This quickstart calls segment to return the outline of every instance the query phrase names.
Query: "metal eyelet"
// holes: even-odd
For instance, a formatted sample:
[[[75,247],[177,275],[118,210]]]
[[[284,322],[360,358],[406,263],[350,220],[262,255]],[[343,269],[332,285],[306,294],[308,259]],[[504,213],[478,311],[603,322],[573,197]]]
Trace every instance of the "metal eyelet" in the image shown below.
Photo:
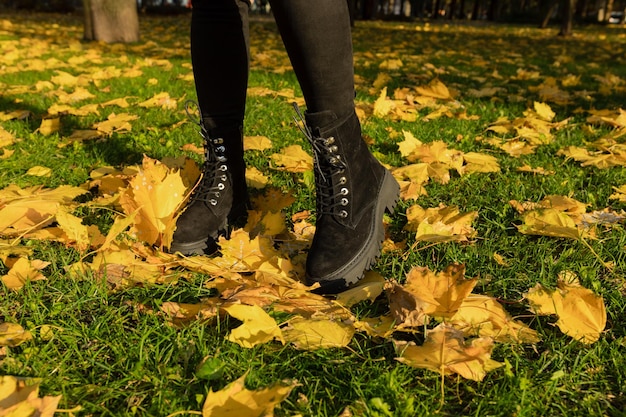
[[[228,170],[228,167],[225,165],[221,165],[219,168],[219,170],[224,172]]]
[[[348,189],[344,187],[345,188],[341,188],[340,193],[341,195],[345,195],[344,196],[349,194],[349,190]]]
[[[220,190],[224,190],[225,186],[223,183],[219,183],[217,186],[218,189]]]
[[[226,149],[224,146],[218,146],[217,148],[216,146],[216,151],[222,153],[224,153]]]
[[[225,175],[223,175],[220,177],[221,181],[227,181],[227,176]]]
[[[337,146],[331,146],[329,149],[330,151],[334,153],[335,152],[337,152],[338,148]]]
[[[216,206],[218,202],[216,199],[212,199],[208,201],[210,202],[210,204],[214,206]]]
[[[335,143],[335,141],[334,137],[330,137],[326,139],[325,142],[326,145],[330,145],[334,143]]]
[[[342,198],[341,203],[342,206],[347,206],[349,204],[349,200],[346,198]]]
[[[339,212],[339,216],[343,218],[347,218],[348,216],[348,215],[347,211],[343,210]]]
[[[342,185],[346,184],[347,182],[347,181],[346,177],[341,177],[339,180],[339,184]]]
[[[216,198],[220,198],[220,193],[219,192],[215,192],[214,194]]]
[[[336,164],[338,161],[338,157],[332,157],[329,159],[329,163],[332,164]]]
[[[217,145],[223,144],[224,141],[223,138],[215,138],[214,140],[213,138],[213,143]]]

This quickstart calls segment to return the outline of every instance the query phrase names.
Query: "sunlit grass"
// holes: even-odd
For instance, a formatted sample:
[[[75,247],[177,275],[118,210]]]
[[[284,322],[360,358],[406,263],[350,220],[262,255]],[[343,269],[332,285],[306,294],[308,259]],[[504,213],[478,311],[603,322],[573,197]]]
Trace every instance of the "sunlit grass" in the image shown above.
[[[436,77],[458,92],[456,98],[476,120],[441,118],[426,122],[399,122],[370,116],[362,128],[383,162],[396,166],[406,163],[397,151],[398,132],[408,130],[425,143],[441,139],[454,149],[490,153],[498,158],[502,172],[456,176],[447,184],[429,183],[418,204],[432,208],[441,203],[479,212],[476,240],[470,244],[415,245],[414,252],[384,254],[376,267],[384,276],[402,281],[412,266],[420,265],[439,270],[454,262],[467,264],[467,275],[480,278],[475,292],[496,296],[543,337],[536,346],[499,344],[493,357],[507,365],[487,375],[483,382],[471,382],[397,364],[392,345],[358,334],[347,349],[303,352],[273,343],[246,350],[224,339],[236,320],[224,318],[213,323],[194,322],[181,329],[171,328],[158,310],[163,301],[193,302],[210,295],[201,275],[169,285],[156,285],[111,291],[98,277],[85,276],[83,280],[68,279],[64,268],[78,260],[79,254],[56,243],[28,241],[39,259],[50,261],[45,281],[34,282],[18,292],[1,293],[0,310],[3,320],[18,323],[35,333],[35,341],[9,350],[0,362],[0,374],[43,377],[43,394],[63,395],[61,408],[83,407],[84,415],[167,415],[181,410],[200,410],[208,389],[217,390],[247,372],[249,388],[263,387],[290,377],[300,383],[276,415],[336,416],[349,406],[355,416],[474,415],[620,415],[626,405],[624,348],[626,344],[625,259],[626,234],[620,224],[586,246],[577,241],[521,235],[517,230],[520,220],[508,200],[538,201],[550,194],[567,195],[589,204],[591,209],[625,208],[609,198],[614,187],[626,183],[626,170],[584,167],[555,154],[566,145],[582,146],[610,131],[609,127],[586,131],[584,110],[623,107],[626,84],[625,30],[601,27],[578,28],[573,39],[559,39],[554,31],[517,26],[372,22],[358,22],[354,30],[358,106],[365,107],[378,97],[370,88],[381,72],[390,72],[389,89],[424,85]],[[188,143],[202,144],[194,124],[185,122],[184,99],[195,99],[188,54],[188,16],[142,19],[142,42],[134,45],[105,45],[82,43],[80,17],[51,15],[10,15],[11,27],[0,25],[0,47],[5,55],[16,50],[21,59],[0,66],[0,112],[26,108],[33,113],[28,119],[1,122],[19,140],[11,157],[0,160],[0,186],[84,184],[93,168],[139,163],[143,154],[160,159],[186,153],[179,148]],[[561,334],[550,318],[536,318],[518,301],[537,282],[554,288],[559,271],[576,271],[584,285],[604,297],[608,315],[607,331],[597,343],[586,347]],[[180,102],[176,110],[107,107],[87,117],[63,116],[61,133],[45,137],[35,131],[57,97],[31,88],[61,71],[79,75],[92,68],[109,66],[121,68],[141,67],[142,75],[135,78],[116,77],[85,85],[95,97],[79,104],[98,103],[125,96],[135,104],[165,90]],[[541,97],[531,89],[551,77],[559,81],[571,75],[580,77],[579,84],[564,88],[573,98],[568,104],[551,104],[557,120],[572,119],[551,144],[540,146],[535,153],[516,159],[477,140],[497,117],[516,118]],[[313,207],[314,198],[300,176],[269,169],[268,157],[285,145],[304,142],[293,124],[290,98],[250,96],[247,107],[246,134],[270,136],[275,148],[246,155],[248,162],[270,176],[272,184],[296,193],[290,213]],[[253,21],[251,86],[277,91],[288,88],[301,95],[273,24]],[[104,119],[110,112],[127,112],[140,116],[129,132],[113,133],[112,137],[60,147],[64,136]],[[196,368],[206,356],[216,356],[224,365],[223,378],[207,381],[196,377]],[[390,222],[394,238],[413,246],[415,238],[403,230],[406,208],[414,202],[402,202]],[[385,299],[355,308],[360,317],[379,314],[387,309]],[[95,209],[83,216],[104,229],[110,222],[109,214]],[[498,94],[480,99],[468,94],[469,88],[500,87]],[[54,175],[46,179],[25,174],[34,164],[52,168]],[[523,163],[555,171],[549,176],[516,172]],[[381,70],[381,62],[399,58],[403,64],[398,70]],[[33,64],[36,58],[48,64],[36,70],[12,71],[20,66]],[[611,88],[601,82],[609,74],[618,78]],[[507,267],[495,262],[494,252],[507,259]],[[43,325],[52,326],[52,337],[40,334]],[[611,271],[602,262],[615,263]],[[9,269],[0,263],[0,275]]]

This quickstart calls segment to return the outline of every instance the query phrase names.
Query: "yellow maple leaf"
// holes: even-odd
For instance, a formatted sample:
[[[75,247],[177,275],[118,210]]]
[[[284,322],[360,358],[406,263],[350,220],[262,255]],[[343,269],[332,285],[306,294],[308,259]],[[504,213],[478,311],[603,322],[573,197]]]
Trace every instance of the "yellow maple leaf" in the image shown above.
[[[79,251],[86,251],[91,245],[91,239],[88,227],[82,224],[82,220],[68,212],[66,208],[60,208],[56,213],[55,218],[60,227],[65,233],[67,237],[66,243],[73,243]],[[97,239],[100,236],[93,236]]]
[[[395,101],[388,98],[387,95],[387,87],[384,87],[381,91],[377,99],[374,104],[373,112],[374,116],[379,117],[384,117],[392,111],[396,106]]]
[[[478,294],[469,294],[460,305],[456,314],[446,321],[447,324],[462,331],[466,335],[485,337],[491,337],[497,341],[504,342],[519,342],[535,343],[540,340],[536,332],[524,324],[515,320],[511,317],[497,300],[492,297]]]
[[[493,338],[478,338],[466,343],[461,332],[442,323],[435,328],[426,332],[426,338],[424,344],[418,347],[414,342],[394,341],[396,351],[399,356],[395,359],[409,366],[427,369],[444,375],[456,373],[465,378],[477,381],[482,381],[486,373],[504,365],[491,359],[491,354],[493,347]]]
[[[170,97],[169,92],[162,92],[156,94],[151,98],[137,104],[141,107],[147,108],[154,107],[159,107],[165,110],[171,110],[177,108],[177,100]]]
[[[47,136],[59,131],[61,127],[60,118],[52,118],[50,119],[43,119],[40,126],[38,130],[42,135]]]
[[[272,141],[268,137],[264,136],[244,136],[244,150],[255,150],[262,151],[273,148]]]
[[[590,344],[598,340],[606,325],[606,311],[603,299],[581,285],[576,277],[566,279],[562,276],[557,285],[557,289],[552,291],[539,284],[532,288],[525,294],[525,298],[529,301],[533,312],[540,315],[555,315],[559,317],[556,324],[562,332],[583,343]]]
[[[225,263],[230,263],[232,268],[240,272],[249,271],[253,271],[259,267],[262,263],[276,256],[277,253],[273,246],[273,241],[267,237],[259,235],[252,239],[248,233],[242,229],[236,229],[231,233],[230,240],[223,237],[219,238],[220,251],[222,254],[222,258]]]
[[[540,116],[542,120],[548,121],[552,121],[556,115],[548,104],[540,102],[535,101],[533,105],[534,109],[538,116]]]
[[[15,143],[15,138],[11,133],[7,131],[1,126],[0,127],[0,148],[6,147],[11,145]]]
[[[473,152],[463,153],[463,159],[465,163],[462,167],[457,169],[460,175],[463,175],[475,172],[481,172],[485,173],[490,172],[500,172],[500,167],[497,158],[490,155]]]
[[[52,173],[52,171],[50,168],[42,166],[32,166],[26,173],[26,175],[29,175],[43,177],[50,177]]]
[[[593,235],[578,226],[571,216],[564,212],[556,209],[542,209],[538,210],[533,210],[528,212],[523,215],[523,224],[517,227],[522,234],[540,235],[544,236],[568,238],[576,240],[587,237],[592,239]]]
[[[350,342],[355,332],[354,326],[340,321],[331,320],[330,318],[319,317],[309,319],[301,317],[297,317],[290,319],[286,328],[283,328],[284,337],[286,342],[291,343],[298,349],[307,350],[313,350],[325,348],[338,348],[347,346]]]
[[[278,384],[273,387],[260,389],[252,391],[245,388],[245,379],[246,375],[245,375],[232,382],[223,389],[219,391],[215,392],[211,389],[208,394],[203,406],[202,413],[202,417],[256,417],[263,416],[270,417],[274,415],[274,408],[281,402],[288,397],[290,393],[295,386],[295,382],[289,385],[282,384]]]
[[[25,258],[19,258],[13,265],[6,275],[0,276],[0,278],[6,287],[12,290],[19,290],[28,282],[41,280],[45,280],[46,278],[40,271],[51,263],[38,260],[29,260]]]
[[[386,281],[384,277],[375,271],[367,271],[362,279],[354,286],[349,289],[338,294],[336,298],[336,302],[347,307],[351,307],[356,304],[366,300],[373,302],[383,291]]]
[[[20,416],[53,417],[62,396],[49,396],[39,397],[39,389],[40,379],[23,378],[5,375],[7,376],[0,376],[0,403],[3,407],[0,411],[0,416],[22,417]]]
[[[278,153],[271,155],[270,158],[273,163],[272,168],[289,172],[300,173],[312,170],[313,168],[313,158],[306,152],[303,149],[300,145],[291,145],[284,148]]]
[[[26,330],[18,324],[14,323],[1,322],[0,325],[0,346],[4,346],[15,347],[33,338],[31,332]],[[0,397],[0,404],[2,400]]]
[[[453,316],[457,311],[465,299],[472,291],[477,282],[477,279],[464,280],[464,275],[465,269],[464,265],[450,265],[442,271],[436,273],[430,270],[426,267],[415,267],[411,269],[407,275],[404,288],[411,296],[416,298],[416,305],[422,306],[422,312],[430,316],[444,318]]]
[[[232,304],[222,307],[228,314],[243,322],[242,325],[232,330],[227,339],[232,342],[236,343],[245,348],[250,348],[260,344],[269,342],[276,339],[284,343],[283,333],[274,319],[260,307],[256,305]]]
[[[247,167],[245,172],[246,182],[247,186],[253,188],[258,189],[262,189],[266,187],[269,182],[269,177],[265,176],[260,170],[255,167]]]
[[[427,86],[419,87],[415,88],[418,95],[428,97],[439,99],[447,100],[452,98],[451,94],[448,88],[440,80],[436,78],[431,81]]]
[[[108,134],[115,132],[125,131],[129,131],[133,128],[129,121],[136,120],[139,116],[132,115],[125,113],[119,114],[111,113],[108,117],[106,121],[98,122],[93,125],[93,128],[101,132]]]
[[[470,238],[475,236],[476,233],[471,224],[478,215],[476,211],[461,213],[457,207],[440,205],[440,207],[424,209],[418,205],[414,205],[407,209],[407,222],[405,229],[411,231],[416,231],[416,241],[438,242],[459,241],[466,241]]]
[[[178,210],[182,205],[186,197],[187,190],[178,170],[172,169],[157,161],[148,157],[144,157],[141,171],[129,182],[129,186],[120,195],[120,204],[127,215],[137,212],[134,218],[134,231],[139,239],[148,243],[169,247],[175,228],[176,220],[179,214]]]

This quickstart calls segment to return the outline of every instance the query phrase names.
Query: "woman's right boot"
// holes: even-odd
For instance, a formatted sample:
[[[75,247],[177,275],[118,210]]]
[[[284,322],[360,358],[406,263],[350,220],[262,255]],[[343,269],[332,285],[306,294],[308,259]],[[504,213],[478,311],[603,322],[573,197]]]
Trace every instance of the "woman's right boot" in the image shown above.
[[[201,177],[184,210],[178,219],[169,252],[179,252],[184,255],[211,254],[217,250],[217,241],[220,235],[229,236],[229,226],[247,215],[248,198],[245,177],[245,163],[243,157],[243,135],[241,126],[236,126],[206,130],[204,121],[199,121],[201,133],[204,139],[205,161],[202,167]]]

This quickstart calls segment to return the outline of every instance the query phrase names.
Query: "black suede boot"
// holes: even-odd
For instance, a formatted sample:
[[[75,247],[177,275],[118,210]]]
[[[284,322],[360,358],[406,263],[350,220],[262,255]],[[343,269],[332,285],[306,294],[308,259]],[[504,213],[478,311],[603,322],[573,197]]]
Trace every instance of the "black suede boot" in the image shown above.
[[[245,178],[245,163],[243,157],[243,138],[241,125],[227,128],[206,130],[204,121],[200,121],[201,133],[204,139],[205,159],[202,169],[202,176],[191,196],[185,210],[177,220],[176,228],[170,248],[170,253],[179,252],[184,255],[205,254],[211,254],[217,250],[217,240],[220,234],[228,236],[230,225],[244,218],[247,214],[248,199]]]
[[[342,291],[359,280],[379,255],[384,237],[383,216],[385,211],[393,212],[399,196],[399,185],[388,170],[383,167],[373,156],[362,139],[360,123],[353,110],[348,116],[340,119],[332,112],[307,113],[304,132],[313,147],[316,185],[317,216],[316,231],[306,262],[306,278],[308,286],[318,282],[322,287],[315,292],[323,294],[332,294]]]

